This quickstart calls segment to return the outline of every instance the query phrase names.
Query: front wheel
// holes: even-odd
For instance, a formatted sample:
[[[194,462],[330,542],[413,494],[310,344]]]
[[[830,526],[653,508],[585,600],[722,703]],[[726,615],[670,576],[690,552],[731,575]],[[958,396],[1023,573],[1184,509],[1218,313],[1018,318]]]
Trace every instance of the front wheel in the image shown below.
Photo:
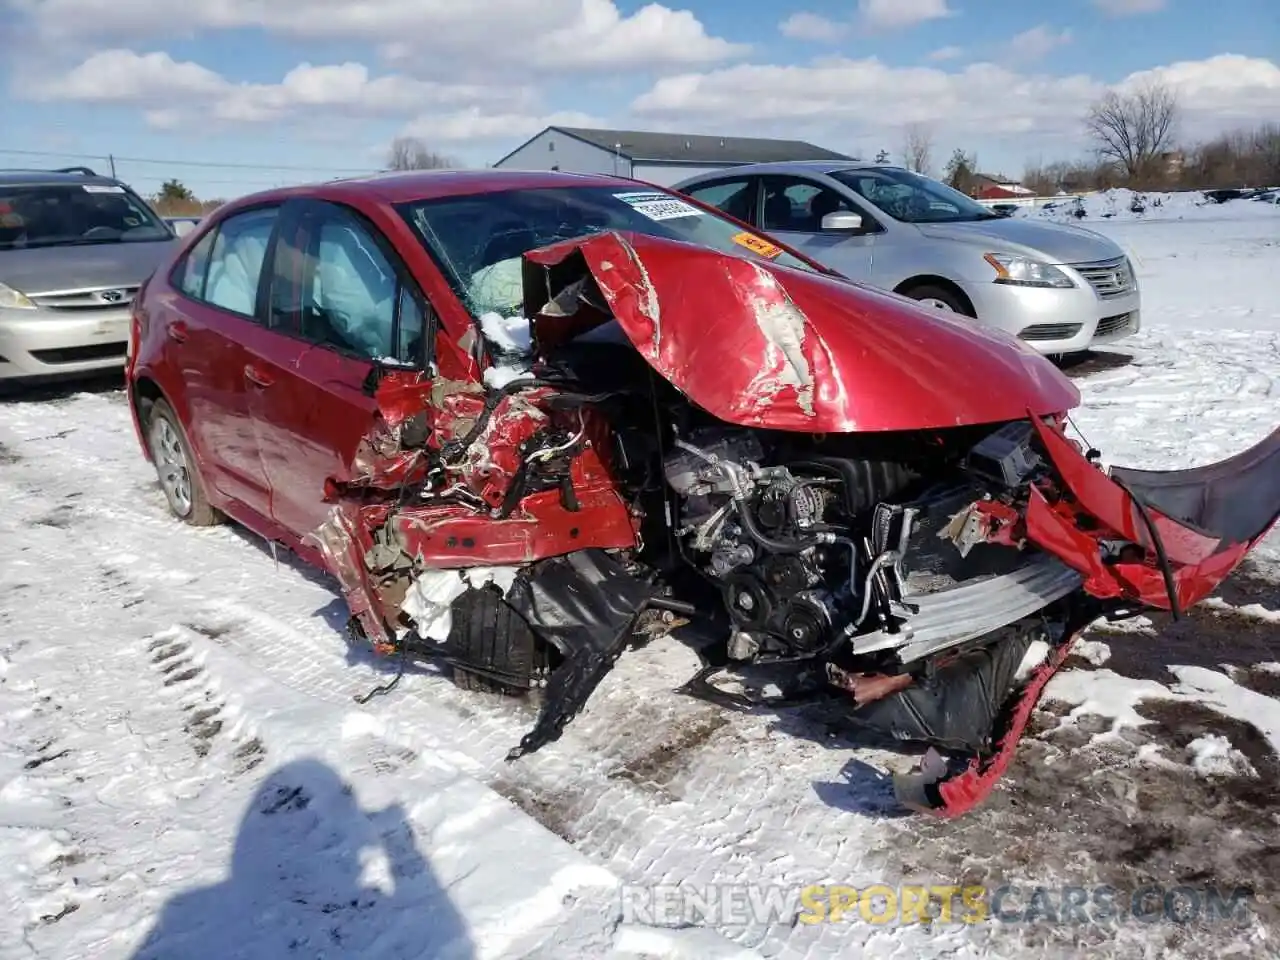
[[[175,517],[193,526],[211,526],[220,522],[220,516],[208,501],[195,464],[195,460],[175,412],[165,400],[157,399],[152,404],[146,416],[148,448],[162,489],[171,512]]]
[[[904,295],[919,302],[925,306],[966,316],[972,316],[972,311],[955,293],[942,287],[929,285],[923,285],[911,288],[904,292]]]
[[[554,666],[554,657],[545,644],[540,643],[530,626],[505,600],[500,592],[490,585],[476,590],[469,590],[455,601],[452,608],[452,627],[448,644],[461,654],[460,659],[475,665],[479,670],[471,670],[457,664],[452,668],[454,684],[463,689],[518,697],[527,694]]]

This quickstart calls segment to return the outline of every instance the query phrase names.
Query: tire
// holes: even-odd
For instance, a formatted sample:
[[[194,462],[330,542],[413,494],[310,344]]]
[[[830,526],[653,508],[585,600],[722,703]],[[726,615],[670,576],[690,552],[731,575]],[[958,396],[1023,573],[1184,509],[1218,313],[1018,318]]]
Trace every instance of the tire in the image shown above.
[[[148,448],[170,511],[176,518],[192,526],[201,527],[213,526],[221,522],[221,515],[210,505],[189,444],[178,418],[169,404],[164,399],[156,399],[146,412],[145,421]]]
[[[933,285],[919,285],[904,291],[904,295],[914,300],[921,301],[926,305],[961,315],[970,317],[974,315],[972,309],[959,298],[955,293],[948,289]]]
[[[462,657],[478,666],[512,675],[513,683],[504,683],[456,665],[452,668],[452,682],[461,689],[519,697],[527,694],[533,686],[535,676],[547,663],[544,647],[528,624],[505,600],[497,588],[488,585],[481,589],[468,591],[454,601],[449,646]]]

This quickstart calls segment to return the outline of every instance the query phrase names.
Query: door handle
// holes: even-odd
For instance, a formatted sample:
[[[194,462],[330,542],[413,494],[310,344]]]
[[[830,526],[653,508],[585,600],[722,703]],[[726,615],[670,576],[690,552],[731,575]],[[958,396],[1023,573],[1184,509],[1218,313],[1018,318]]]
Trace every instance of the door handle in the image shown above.
[[[168,337],[172,340],[179,343],[183,343],[187,341],[189,334],[186,324],[179,321],[171,324],[166,328]]]
[[[244,372],[244,376],[246,380],[260,387],[269,387],[274,383],[274,379],[257,368],[253,364],[245,365]]]

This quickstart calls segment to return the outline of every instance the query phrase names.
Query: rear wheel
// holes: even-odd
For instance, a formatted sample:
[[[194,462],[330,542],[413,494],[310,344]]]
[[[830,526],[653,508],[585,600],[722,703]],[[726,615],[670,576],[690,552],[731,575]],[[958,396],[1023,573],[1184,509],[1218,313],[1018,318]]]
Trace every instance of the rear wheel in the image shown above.
[[[972,310],[959,296],[949,289],[934,285],[921,285],[904,290],[904,295],[933,308],[966,316],[973,316]]]
[[[193,526],[211,526],[220,522],[221,516],[208,502],[195,460],[178,419],[171,406],[162,398],[152,402],[146,414],[146,433],[149,452],[168,505],[175,517]]]
[[[453,683],[462,689],[516,696],[524,695],[535,685],[535,681],[549,664],[547,646],[541,642],[525,620],[506,602],[497,588],[487,584],[483,589],[469,590],[456,600],[452,607],[452,627],[448,643],[455,653],[479,668],[475,671],[456,665],[452,668]],[[506,678],[500,680],[481,671],[486,671]]]

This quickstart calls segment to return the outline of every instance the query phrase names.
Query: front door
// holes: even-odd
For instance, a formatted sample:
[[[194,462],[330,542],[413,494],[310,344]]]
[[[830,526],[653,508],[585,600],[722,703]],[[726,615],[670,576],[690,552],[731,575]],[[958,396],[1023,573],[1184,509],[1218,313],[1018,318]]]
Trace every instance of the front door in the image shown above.
[[[357,447],[376,425],[377,409],[371,387],[375,358],[386,363],[412,363],[421,368],[427,363],[426,302],[386,237],[353,210],[336,203],[310,200],[287,204],[273,255],[265,298],[268,321],[261,337],[251,345],[246,373],[252,420],[271,489],[271,516],[301,541],[326,520],[331,506],[323,501],[326,479],[351,480]]]
[[[777,235],[780,240],[852,280],[866,282],[871,280],[876,239],[882,229],[867,211],[829,187],[804,177],[774,175],[763,177],[758,223],[761,231]],[[859,229],[827,229],[822,226],[823,217],[831,213],[853,213],[863,218]]]

